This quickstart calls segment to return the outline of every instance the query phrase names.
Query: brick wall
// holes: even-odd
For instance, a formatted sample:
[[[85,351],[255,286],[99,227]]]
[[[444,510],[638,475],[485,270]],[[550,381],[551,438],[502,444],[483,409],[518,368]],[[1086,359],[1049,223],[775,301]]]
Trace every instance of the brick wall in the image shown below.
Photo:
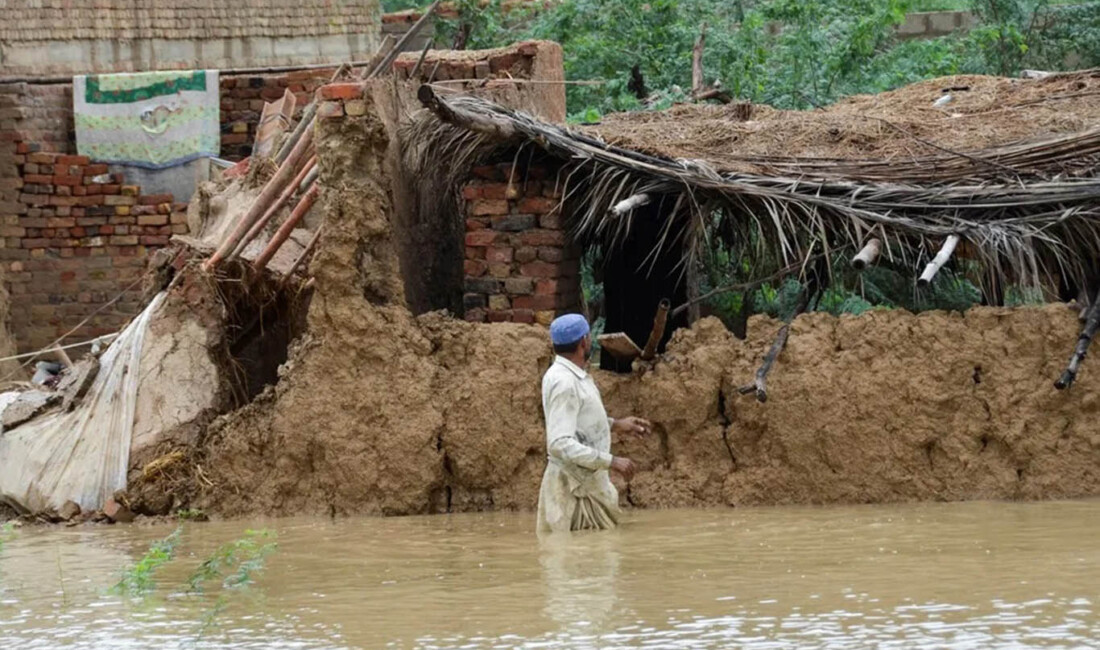
[[[222,76],[220,80],[221,156],[230,160],[239,160],[250,155],[261,113],[265,102],[273,102],[281,98],[288,88],[296,97],[295,118],[299,117],[317,89],[332,78],[336,68],[324,68],[261,76]]]
[[[518,167],[509,162],[475,168],[471,179],[462,190],[466,210],[464,307],[466,319],[472,321],[507,321],[548,324],[557,313],[579,310],[580,304],[579,253],[570,243],[560,213],[561,192],[557,176],[545,167]]]

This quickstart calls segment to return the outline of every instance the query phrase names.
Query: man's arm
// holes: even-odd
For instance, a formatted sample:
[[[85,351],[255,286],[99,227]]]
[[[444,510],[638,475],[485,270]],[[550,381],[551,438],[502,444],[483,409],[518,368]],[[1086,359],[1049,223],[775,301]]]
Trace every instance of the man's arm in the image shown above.
[[[578,415],[580,407],[580,400],[572,386],[558,384],[551,387],[546,406],[547,438],[549,455],[560,460],[591,470],[606,469],[611,467],[613,458],[611,454],[599,451],[580,442],[576,437]]]

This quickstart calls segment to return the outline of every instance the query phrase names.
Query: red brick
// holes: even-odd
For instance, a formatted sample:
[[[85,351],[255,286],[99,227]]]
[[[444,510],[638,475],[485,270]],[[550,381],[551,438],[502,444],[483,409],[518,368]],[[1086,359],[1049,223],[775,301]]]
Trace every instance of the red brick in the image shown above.
[[[462,193],[462,197],[467,200],[473,200],[481,197],[481,187],[473,185],[468,185],[463,188]]]
[[[72,195],[77,196],[83,196],[87,195],[87,186],[80,185],[71,188]]]
[[[492,245],[497,239],[499,234],[495,231],[486,229],[466,233],[465,238],[465,243],[467,247],[476,247]]]
[[[496,200],[481,199],[471,202],[471,214],[475,216],[498,215],[507,215],[509,212],[509,207],[507,201],[503,200]]]
[[[548,229],[559,230],[563,228],[563,222],[560,212],[556,211],[551,213],[542,215],[539,218],[539,224],[541,228]]]
[[[538,258],[547,262],[561,262],[566,256],[564,249],[560,247],[540,247],[538,250]]]
[[[501,247],[491,246],[486,249],[486,260],[491,263],[510,263],[513,259],[513,249],[509,247]]]
[[[40,164],[54,164],[57,158],[57,154],[45,152],[38,152],[34,153],[27,154],[27,161],[31,163]]]
[[[475,167],[470,171],[476,177],[488,180],[504,180],[504,176],[495,165],[486,165],[484,166]]]
[[[487,270],[487,267],[486,263],[480,260],[464,260],[464,271],[465,275],[473,277],[478,277],[485,274]]]
[[[532,262],[537,259],[538,256],[536,247],[521,247],[515,249],[514,257],[515,261],[522,263]]]
[[[505,200],[509,198],[509,184],[501,183],[503,184],[494,184],[486,185],[481,187],[481,198],[501,200]]]
[[[557,201],[551,199],[540,197],[529,197],[522,199],[519,203],[518,210],[525,213],[542,214],[546,214],[555,210],[557,206]]]
[[[563,231],[547,230],[528,230],[520,234],[520,239],[523,244],[529,246],[563,246],[565,243],[565,236]]]
[[[26,184],[43,184],[47,185],[52,183],[53,176],[37,174],[28,174],[23,177]]]
[[[484,260],[486,247],[480,246],[466,246],[464,253],[464,258],[471,260]]]
[[[326,100],[340,100],[357,99],[363,97],[363,85],[359,83],[340,83],[338,84],[329,84],[321,87],[319,91],[322,98]]]
[[[494,310],[490,309],[488,312],[488,318],[489,322],[506,322],[510,320],[511,316],[511,310]]]
[[[167,215],[155,214],[153,215],[143,215],[137,217],[137,224],[145,226],[159,226],[168,224],[169,218]]]
[[[138,203],[141,205],[150,205],[154,206],[158,204],[172,202],[174,199],[173,195],[169,194],[158,194],[154,195],[143,195],[138,198]]]
[[[535,315],[533,310],[527,309],[512,309],[512,322],[534,324],[535,322]]]
[[[166,236],[155,236],[147,235],[141,237],[140,240],[141,244],[147,246],[165,246],[169,243],[170,237]]]
[[[556,308],[556,296],[552,295],[541,295],[538,294],[530,296],[516,296],[513,300],[513,307],[517,309],[528,309],[534,311],[550,310]]]
[[[319,119],[323,119],[338,118],[344,115],[343,105],[341,103],[333,101],[327,101],[321,103],[318,108],[316,114]]]
[[[558,289],[558,281],[551,279],[542,279],[535,283],[535,294],[540,295],[553,295],[557,293]]]
[[[61,186],[74,186],[81,185],[83,181],[83,177],[73,176],[54,176],[52,180],[53,184]]]
[[[466,220],[466,231],[473,231],[485,229],[489,227],[490,223],[488,219],[478,218],[471,218]]]
[[[118,184],[105,184],[101,186],[102,188],[102,194],[107,195],[115,195],[120,194],[121,190],[121,186]]]
[[[471,322],[485,322],[487,315],[485,309],[467,309],[464,316],[465,320]]]
[[[91,164],[85,167],[84,166],[83,176],[88,177],[95,176],[107,173],[109,172],[108,165],[104,164]]]
[[[132,196],[137,197],[140,193],[140,188],[135,185],[125,185],[121,187],[121,191],[122,195],[127,196]]]
[[[563,275],[560,264],[555,264],[539,261],[535,261],[521,265],[521,274],[528,277],[541,278],[555,278]]]
[[[249,140],[249,135],[246,133],[231,133],[221,135],[221,143],[224,145],[238,145],[247,143]],[[325,117],[330,117],[326,115]]]
[[[91,161],[87,156],[75,155],[61,155],[56,158],[55,164],[62,165],[88,165]]]

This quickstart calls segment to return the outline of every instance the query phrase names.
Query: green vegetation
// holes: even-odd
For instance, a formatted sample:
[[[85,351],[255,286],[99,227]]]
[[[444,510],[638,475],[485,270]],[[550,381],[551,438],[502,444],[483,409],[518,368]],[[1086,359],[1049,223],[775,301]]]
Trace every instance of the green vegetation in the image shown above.
[[[153,543],[143,556],[122,574],[121,578],[110,590],[114,593],[135,596],[141,596],[150,592],[155,587],[154,574],[164,565],[171,561],[175,556],[182,533],[182,528],[178,527],[172,533],[163,539]]]

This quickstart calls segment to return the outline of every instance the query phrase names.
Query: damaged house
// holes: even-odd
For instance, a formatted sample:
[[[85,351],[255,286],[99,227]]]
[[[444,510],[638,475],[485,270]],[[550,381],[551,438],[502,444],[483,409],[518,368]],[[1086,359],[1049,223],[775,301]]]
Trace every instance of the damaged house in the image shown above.
[[[156,255],[146,274],[146,309],[97,357],[75,363],[67,387],[58,387],[35,416],[0,433],[0,477],[0,498],[24,512],[58,510],[69,500],[89,511],[111,502],[148,515],[194,506],[220,514],[395,514],[532,508],[545,460],[538,382],[552,355],[543,326],[559,312],[600,310],[608,326],[598,380],[611,413],[632,412],[654,421],[654,435],[615,442],[640,468],[622,498],[636,507],[1083,496],[1100,493],[1100,440],[1089,425],[1095,374],[1075,373],[1097,323],[1097,309],[1088,310],[1082,342],[1078,310],[1060,304],[1014,309],[1000,307],[1006,285],[1029,286],[1065,298],[1096,291],[1097,216],[1095,72],[1067,74],[1031,81],[973,77],[937,80],[803,114],[744,104],[677,106],[667,111],[607,117],[601,124],[565,128],[560,47],[536,41],[497,51],[382,55],[367,73],[341,69],[266,156],[254,156],[201,189],[188,207],[189,230]],[[838,318],[812,309],[837,274],[887,264],[927,283],[945,266],[958,265],[982,287],[988,305],[960,313],[883,311]],[[731,290],[792,277],[800,283],[799,317],[788,323],[752,317],[742,339],[700,311],[699,275],[718,245],[744,261],[750,277]],[[602,306],[586,304],[581,287],[581,259],[596,259],[605,294]],[[947,85],[958,98],[947,111],[932,106]],[[99,369],[81,381],[76,368]]]

